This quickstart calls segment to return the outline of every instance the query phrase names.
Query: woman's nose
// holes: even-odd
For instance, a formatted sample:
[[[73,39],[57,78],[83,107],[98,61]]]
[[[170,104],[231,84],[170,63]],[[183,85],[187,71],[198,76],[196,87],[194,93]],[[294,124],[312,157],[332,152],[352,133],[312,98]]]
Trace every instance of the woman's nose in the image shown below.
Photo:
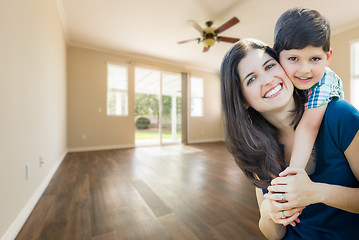
[[[263,84],[265,84],[265,85],[270,83],[270,81],[271,83],[274,77],[271,75],[268,74],[264,76],[263,79]]]

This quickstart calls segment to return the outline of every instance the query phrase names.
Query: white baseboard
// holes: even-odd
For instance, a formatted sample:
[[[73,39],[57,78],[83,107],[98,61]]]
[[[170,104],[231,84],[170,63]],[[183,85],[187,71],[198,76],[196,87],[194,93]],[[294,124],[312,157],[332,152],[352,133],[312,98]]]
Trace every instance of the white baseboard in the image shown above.
[[[117,149],[132,148],[136,146],[132,144],[125,144],[123,145],[114,145],[96,146],[86,147],[70,148],[69,147],[68,152],[78,152],[91,151],[108,150]]]
[[[2,237],[1,240],[14,240],[21,229],[25,223],[27,219],[31,213],[47,187],[56,171],[64,159],[67,153],[67,151],[65,151],[57,161],[44,180],[41,184],[36,190],[30,199],[14,221]]]
[[[214,142],[218,142],[222,141],[223,143],[224,139],[220,138],[214,138],[212,139],[204,139],[192,140],[188,140],[188,144],[203,143]]]

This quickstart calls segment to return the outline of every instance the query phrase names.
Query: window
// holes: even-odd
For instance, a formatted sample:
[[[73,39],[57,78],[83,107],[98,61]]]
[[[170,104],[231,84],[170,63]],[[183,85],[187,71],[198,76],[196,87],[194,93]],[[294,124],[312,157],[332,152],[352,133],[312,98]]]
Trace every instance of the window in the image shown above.
[[[128,114],[128,66],[109,64],[107,66],[107,115],[122,116],[127,116]]]
[[[350,89],[351,89],[350,95],[351,97],[350,101],[358,110],[359,108],[359,41],[356,42],[351,45],[351,85]]]
[[[194,117],[199,117],[203,116],[203,80],[202,78],[192,77],[191,80],[191,116]]]

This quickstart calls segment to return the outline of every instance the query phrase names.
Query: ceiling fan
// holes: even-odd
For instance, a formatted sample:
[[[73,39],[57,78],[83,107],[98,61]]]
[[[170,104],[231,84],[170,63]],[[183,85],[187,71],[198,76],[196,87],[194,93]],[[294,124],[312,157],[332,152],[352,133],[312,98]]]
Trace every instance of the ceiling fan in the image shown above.
[[[189,21],[192,26],[198,31],[201,33],[201,37],[182,41],[179,41],[178,44],[181,44],[193,41],[197,41],[198,43],[202,42],[204,47],[202,52],[207,52],[211,46],[213,46],[216,41],[219,42],[225,42],[234,43],[240,40],[238,39],[240,38],[233,38],[229,37],[219,36],[218,35],[239,22],[239,18],[234,17],[219,27],[217,28],[212,27],[213,21],[208,21],[205,23],[207,27],[206,28],[202,28],[198,23],[193,20]]]

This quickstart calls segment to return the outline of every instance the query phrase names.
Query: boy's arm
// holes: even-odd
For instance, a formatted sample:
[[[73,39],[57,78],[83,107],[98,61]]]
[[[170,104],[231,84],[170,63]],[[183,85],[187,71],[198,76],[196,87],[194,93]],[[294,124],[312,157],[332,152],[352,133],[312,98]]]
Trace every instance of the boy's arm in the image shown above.
[[[324,115],[326,110],[327,104],[315,108],[311,108],[305,110],[301,119],[294,134],[294,143],[290,163],[290,167],[306,169],[305,168],[312,152],[313,146],[318,132]]]

